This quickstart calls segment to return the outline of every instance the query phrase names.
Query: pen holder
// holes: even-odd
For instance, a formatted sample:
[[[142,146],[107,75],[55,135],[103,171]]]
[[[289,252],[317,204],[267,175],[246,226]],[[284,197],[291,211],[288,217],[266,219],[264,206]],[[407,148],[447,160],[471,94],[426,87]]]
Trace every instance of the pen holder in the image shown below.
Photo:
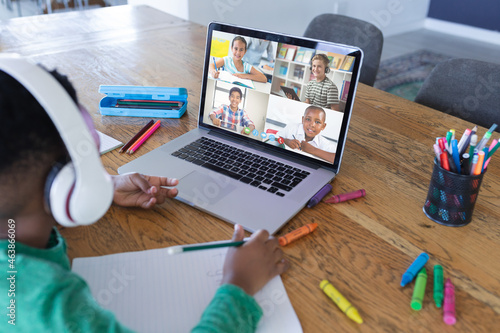
[[[444,170],[438,163],[435,158],[433,171],[429,187],[428,195],[423,208],[424,213],[433,221],[443,225],[456,227],[466,225],[471,221],[474,208],[484,173],[477,175],[463,175]]]

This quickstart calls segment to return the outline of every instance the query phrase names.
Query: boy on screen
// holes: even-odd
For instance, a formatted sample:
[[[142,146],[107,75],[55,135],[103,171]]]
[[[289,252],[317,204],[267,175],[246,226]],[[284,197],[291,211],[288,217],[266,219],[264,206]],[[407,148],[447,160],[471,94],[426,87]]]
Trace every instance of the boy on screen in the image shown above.
[[[323,108],[311,105],[306,108],[301,123],[292,124],[288,125],[277,133],[277,136],[283,138],[285,145],[293,149],[297,149],[310,154],[327,161],[333,164],[335,157],[335,145],[318,134],[326,128],[326,113]]]
[[[238,108],[242,98],[242,91],[236,87],[232,87],[229,92],[229,99],[230,105],[221,105],[219,109],[213,111],[208,115],[214,125],[227,128],[232,130],[236,130],[237,126],[241,126],[245,127],[240,133],[247,135],[256,128],[251,119],[248,117],[247,112],[243,109]],[[244,129],[247,128],[247,131]]]
[[[316,54],[311,61],[311,72],[316,77],[307,84],[305,94],[305,103],[327,108],[340,112],[338,88],[326,75],[330,70],[329,65],[329,60],[327,56],[323,54]]]

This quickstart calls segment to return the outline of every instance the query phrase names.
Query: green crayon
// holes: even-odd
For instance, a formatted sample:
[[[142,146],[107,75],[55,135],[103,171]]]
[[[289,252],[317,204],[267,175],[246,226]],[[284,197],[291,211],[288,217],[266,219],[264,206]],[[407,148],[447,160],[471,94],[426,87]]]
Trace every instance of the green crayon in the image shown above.
[[[444,286],[444,282],[443,269],[441,265],[435,265],[434,268],[434,286],[433,297],[437,307],[440,308],[443,302],[444,296],[444,292],[443,290]]]
[[[414,310],[421,310],[424,297],[426,284],[427,280],[427,275],[425,267],[423,267],[419,272],[417,276],[415,284],[412,298],[411,303],[411,308]]]

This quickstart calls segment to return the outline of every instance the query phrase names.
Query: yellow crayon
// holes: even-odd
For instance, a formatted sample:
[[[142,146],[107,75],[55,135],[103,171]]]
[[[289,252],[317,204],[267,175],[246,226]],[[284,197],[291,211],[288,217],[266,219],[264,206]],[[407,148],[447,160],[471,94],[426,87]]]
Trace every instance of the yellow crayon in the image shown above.
[[[319,287],[323,290],[326,295],[330,297],[337,306],[352,320],[360,324],[364,322],[363,321],[356,308],[354,308],[346,298],[336,289],[333,286],[328,280],[322,280]]]

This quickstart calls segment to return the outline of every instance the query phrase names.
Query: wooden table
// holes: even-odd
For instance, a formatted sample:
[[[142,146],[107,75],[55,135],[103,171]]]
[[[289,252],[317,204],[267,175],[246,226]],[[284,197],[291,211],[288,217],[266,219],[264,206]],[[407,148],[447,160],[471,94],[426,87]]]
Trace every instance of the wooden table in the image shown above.
[[[440,264],[456,286],[457,323],[453,329],[462,332],[492,332],[500,328],[500,155],[493,159],[484,178],[471,223],[464,227],[454,228],[438,225],[427,218],[422,211],[432,171],[433,152],[432,147],[435,137],[444,135],[448,129],[455,128],[459,134],[471,124],[443,113],[416,104],[361,84],[357,96],[341,170],[333,185],[333,194],[364,188],[368,194],[365,198],[334,205],[321,203],[312,209],[304,209],[280,231],[281,235],[307,223],[318,222],[320,227],[312,235],[283,249],[292,266],[282,277],[289,296],[305,332],[357,331],[368,332],[421,332],[451,330],[442,321],[442,310],[436,308],[432,299],[432,266]],[[98,111],[99,84],[187,87],[189,94],[188,112],[180,119],[166,119],[157,133],[133,156],[121,155],[116,150],[103,156],[103,162],[109,172],[115,174],[118,167],[154,149],[196,126],[206,28],[168,15],[148,7],[120,6],[94,10],[14,19],[1,24],[0,52],[19,52],[49,67],[56,67],[73,81],[81,101],[91,112],[97,129],[125,142],[150,119],[101,116]],[[166,247],[170,245],[228,239],[232,233],[232,225],[173,200],[149,211],[114,207],[95,225],[73,229],[60,228],[68,242],[70,258]],[[409,307],[414,284],[400,288],[401,276],[417,255],[425,250],[431,258],[427,266],[429,276],[423,310],[416,312]],[[358,309],[366,323],[359,325],[348,319],[319,289],[319,281],[328,278]]]

